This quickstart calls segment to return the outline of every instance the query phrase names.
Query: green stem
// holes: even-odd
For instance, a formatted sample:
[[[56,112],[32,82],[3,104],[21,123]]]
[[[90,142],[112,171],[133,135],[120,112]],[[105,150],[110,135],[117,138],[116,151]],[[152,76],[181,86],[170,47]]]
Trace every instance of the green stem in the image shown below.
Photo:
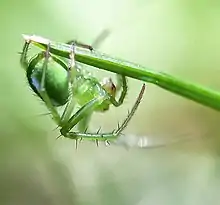
[[[119,60],[111,57],[105,54],[96,51],[92,51],[79,47],[75,47],[75,60],[79,62],[105,70],[116,73],[120,74],[139,80],[154,84],[169,91],[209,107],[216,110],[220,110],[220,92],[215,91],[199,85],[184,81],[173,76],[160,72],[154,71],[142,66],[129,62],[123,60]],[[54,42],[48,40],[38,36],[34,36],[22,35],[26,41],[29,40],[35,45],[45,50],[49,42],[51,47],[50,52],[56,55],[61,56],[66,58],[70,58],[69,54],[72,48],[70,45],[62,43]]]

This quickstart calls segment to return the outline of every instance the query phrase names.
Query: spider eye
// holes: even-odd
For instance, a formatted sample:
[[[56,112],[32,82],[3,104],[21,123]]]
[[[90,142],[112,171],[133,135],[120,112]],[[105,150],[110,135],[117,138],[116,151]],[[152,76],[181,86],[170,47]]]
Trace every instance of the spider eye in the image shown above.
[[[113,82],[111,78],[104,78],[101,84],[104,89],[110,94],[114,97],[115,97],[116,93],[116,87]]]

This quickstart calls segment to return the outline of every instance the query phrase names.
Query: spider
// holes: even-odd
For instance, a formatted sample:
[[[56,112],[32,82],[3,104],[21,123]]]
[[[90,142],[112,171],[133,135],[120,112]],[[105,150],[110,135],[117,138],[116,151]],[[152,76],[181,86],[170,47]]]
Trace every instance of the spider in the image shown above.
[[[72,50],[70,53],[70,60],[51,53],[50,50],[50,43],[47,44],[47,48],[40,52],[30,59],[27,56],[30,45],[32,41],[30,37],[26,36],[25,41],[21,55],[20,62],[22,66],[25,70],[27,79],[30,87],[45,104],[51,114],[52,118],[60,129],[60,136],[76,140],[81,139],[89,139],[99,141],[99,140],[107,142],[117,139],[128,124],[138,107],[145,91],[145,84],[143,84],[139,94],[131,110],[127,115],[121,125],[111,132],[101,134],[99,129],[96,133],[87,132],[88,125],[93,112],[104,112],[108,111],[111,105],[118,107],[123,104],[127,91],[127,80],[126,76],[117,74],[117,85],[114,84],[111,78],[104,78],[101,82],[87,71],[84,66],[78,64],[74,58],[74,50],[77,45],[93,52],[93,47],[89,45],[84,44],[74,41],[70,41],[67,43],[72,45]],[[73,112],[77,103],[80,107],[74,114]],[[65,106],[61,114],[57,109],[62,106]],[[121,91],[119,99],[117,101],[116,96]],[[73,131],[74,126],[77,126],[77,131]]]

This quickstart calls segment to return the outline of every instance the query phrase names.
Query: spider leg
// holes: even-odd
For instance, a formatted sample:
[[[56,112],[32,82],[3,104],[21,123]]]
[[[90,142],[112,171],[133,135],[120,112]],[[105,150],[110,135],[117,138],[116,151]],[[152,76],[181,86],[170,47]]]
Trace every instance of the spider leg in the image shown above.
[[[92,133],[87,133],[75,132],[69,131],[84,117],[84,113],[89,112],[91,112],[91,108],[92,110],[97,106],[97,102],[101,103],[100,102],[100,99],[94,99],[81,108],[77,113],[72,116],[67,126],[62,128],[61,130],[61,134],[68,138],[77,140],[78,139],[84,138],[92,140],[100,140],[105,141],[117,139],[125,128],[126,128],[128,124],[134,115],[140,103],[144,93],[145,89],[145,85],[144,83],[134,105],[123,122],[117,129],[112,132],[108,133],[98,133],[100,132]]]
[[[99,48],[98,47],[103,40],[106,39],[106,38],[109,34],[110,33],[109,30],[105,29],[107,30],[103,30],[95,40],[92,44],[92,45],[85,44],[75,40],[71,40],[66,42],[66,44],[70,44],[78,46],[89,50],[92,51],[93,51],[95,46],[95,48]]]
[[[54,119],[58,126],[59,124],[60,126],[61,120],[60,116],[55,106],[54,107],[45,89],[45,79],[47,67],[48,61],[50,57],[49,51],[50,47],[49,43],[46,50],[46,51],[39,54],[38,55],[29,65],[30,66],[35,66],[40,60],[44,58],[44,60],[42,68],[42,75],[40,84],[40,88],[39,88],[38,92],[42,99],[45,103],[51,114],[53,119]]]
[[[70,135],[70,130],[74,128],[81,120],[85,120],[85,122],[87,121],[87,117],[92,114],[92,113],[96,108],[98,106],[109,96],[101,96],[96,98],[95,98],[90,101],[80,108],[73,116],[69,118],[68,122],[64,124],[63,125],[60,131],[63,136],[69,138],[74,139],[78,139],[78,137],[71,134]],[[84,131],[86,128],[85,126],[85,128]],[[85,124],[86,126],[86,123]]]
[[[27,53],[31,42],[29,41],[25,41],[25,43],[22,50],[20,60],[20,62],[22,66],[26,71],[28,67],[28,64]]]
[[[122,86],[122,89],[120,97],[119,97],[118,101],[112,96],[110,96],[110,100],[113,105],[117,107],[118,107],[123,104],[125,98],[127,94],[128,85],[127,84],[127,80],[125,76],[121,75],[116,75],[117,80],[116,91],[117,92]]]
[[[94,48],[90,45],[82,43],[78,41],[74,40],[69,40],[71,41],[67,41],[66,44],[68,44],[78,46],[83,48],[88,49],[91,51],[93,51]]]

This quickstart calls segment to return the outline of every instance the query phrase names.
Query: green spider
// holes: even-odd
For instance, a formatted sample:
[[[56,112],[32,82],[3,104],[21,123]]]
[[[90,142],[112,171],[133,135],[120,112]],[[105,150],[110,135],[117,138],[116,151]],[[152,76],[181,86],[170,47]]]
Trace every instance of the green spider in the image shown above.
[[[74,60],[74,49],[76,45],[92,51],[93,47],[88,45],[79,43],[73,41],[67,42],[72,44],[72,51],[70,54],[70,61],[64,58],[50,53],[50,43],[48,42],[47,48],[30,59],[27,58],[28,50],[32,39],[26,38],[20,60],[22,66],[24,67],[29,85],[32,89],[44,102],[50,112],[54,121],[60,129],[60,136],[76,140],[85,138],[95,140],[100,140],[108,142],[117,139],[125,128],[137,109],[143,96],[145,89],[145,85],[144,83],[134,105],[121,125],[117,127],[114,131],[107,133],[99,133],[100,129],[97,133],[91,133],[87,132],[88,124],[91,116],[93,112],[103,112],[108,111],[111,105],[118,107],[123,104],[127,91],[127,80],[125,76],[119,75],[117,73],[117,86],[112,82],[111,78],[106,78],[101,82],[90,74],[86,69]],[[64,111],[60,114],[58,110],[60,106],[65,106]],[[118,100],[116,100],[116,94],[122,89],[121,94]],[[73,112],[77,103],[80,107],[74,114]],[[73,129],[77,124],[77,131],[73,131]]]

